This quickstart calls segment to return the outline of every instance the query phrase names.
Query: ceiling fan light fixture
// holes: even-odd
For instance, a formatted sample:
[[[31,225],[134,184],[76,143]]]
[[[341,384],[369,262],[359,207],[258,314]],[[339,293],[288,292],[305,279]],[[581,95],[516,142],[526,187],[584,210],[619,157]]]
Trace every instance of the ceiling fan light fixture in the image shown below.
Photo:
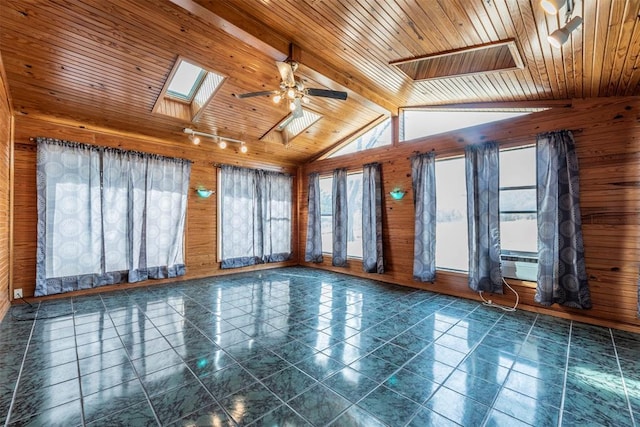
[[[273,99],[274,104],[279,104],[282,98],[282,95],[278,94],[274,96]]]
[[[286,94],[289,99],[294,99],[296,95],[296,91],[292,88],[289,88]]]
[[[565,4],[567,0],[541,0],[540,5],[545,12],[552,15],[556,15],[559,11]]]
[[[296,108],[296,104],[294,102],[290,102],[289,107],[290,111],[294,111]]]

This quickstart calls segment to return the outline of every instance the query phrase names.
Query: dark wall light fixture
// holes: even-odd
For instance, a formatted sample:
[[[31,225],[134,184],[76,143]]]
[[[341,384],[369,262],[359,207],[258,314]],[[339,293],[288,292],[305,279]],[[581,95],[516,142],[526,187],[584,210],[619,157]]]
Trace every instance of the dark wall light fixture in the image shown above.
[[[571,17],[574,7],[573,0],[542,0],[540,3],[541,7],[549,14],[554,15],[558,14],[559,10],[566,4],[567,8],[565,20],[565,25],[548,35],[548,41],[553,48],[561,48],[562,45],[568,41],[570,34],[580,26],[583,20],[580,16]]]
[[[189,135],[189,140],[195,145],[199,145],[201,140],[199,136],[210,138],[215,141],[219,148],[224,149],[228,147],[228,143],[234,143],[240,145],[239,151],[244,154],[248,152],[248,148],[245,142],[240,140],[235,139],[207,133],[194,130],[190,128],[184,128],[183,131],[184,133]]]

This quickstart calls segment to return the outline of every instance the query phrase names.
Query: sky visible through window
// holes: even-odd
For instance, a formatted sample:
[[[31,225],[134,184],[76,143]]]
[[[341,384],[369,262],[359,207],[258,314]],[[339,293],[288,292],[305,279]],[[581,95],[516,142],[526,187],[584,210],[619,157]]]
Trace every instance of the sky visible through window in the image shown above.
[[[459,110],[453,111],[417,110],[405,110],[403,113],[403,134],[400,139],[405,141],[474,126],[508,119],[528,114],[534,111],[491,111],[467,110],[463,111]]]
[[[178,67],[171,81],[167,91],[170,95],[189,100],[192,98],[202,77],[205,72],[203,69],[197,66],[183,60]]]

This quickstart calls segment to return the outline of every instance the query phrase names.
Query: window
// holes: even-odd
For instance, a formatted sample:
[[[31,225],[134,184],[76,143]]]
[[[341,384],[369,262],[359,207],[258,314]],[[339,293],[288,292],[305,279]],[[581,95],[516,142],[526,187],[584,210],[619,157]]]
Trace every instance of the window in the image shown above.
[[[348,174],[347,179],[347,188],[348,196],[347,200],[348,218],[347,245],[347,257],[362,258],[362,172],[357,172]],[[320,187],[320,200],[322,243],[323,252],[331,255],[333,246],[333,234],[332,230],[333,226],[333,206],[332,197],[333,177],[321,177],[319,181]]]
[[[501,247],[503,266],[503,274],[507,277],[536,281],[537,277],[537,221],[536,190],[536,157],[535,146],[500,151],[500,223]]]
[[[179,57],[170,74],[170,78],[166,81],[161,94],[154,105],[152,112],[196,123],[204,110],[224,81],[225,77],[217,73],[207,70]]]
[[[391,119],[386,119],[380,123],[351,141],[327,157],[331,158],[370,149],[387,145],[391,145],[392,141],[391,124]]]
[[[260,138],[260,140],[264,141],[280,143],[287,147],[288,147],[293,139],[322,118],[322,115],[303,108],[302,109],[302,116],[295,118],[292,112]]]
[[[38,165],[38,252],[36,296],[40,296],[124,282],[135,282],[152,278],[164,278],[184,275],[183,240],[189,180],[191,165],[189,161],[50,139],[38,138],[38,155],[42,160]]]
[[[437,207],[436,216],[436,267],[440,269],[463,271],[468,271],[468,246],[467,203],[465,164],[464,157],[444,160],[436,161],[435,169],[436,173],[436,203]]]
[[[221,241],[220,239],[221,268],[237,268],[262,263],[287,261],[291,255],[292,177],[286,174],[249,169],[223,165],[220,170],[219,183]]]
[[[543,108],[525,109],[493,110],[485,109],[481,110],[475,109],[452,109],[446,110],[424,109],[404,109],[401,116],[401,129],[400,140],[405,141],[474,126],[508,119],[528,114],[535,111],[545,110]]]
[[[186,61],[183,60],[179,62],[178,67],[170,81],[169,86],[167,90],[167,94],[172,97],[178,99],[188,102],[192,101],[197,89],[206,75],[206,71],[203,69]]]

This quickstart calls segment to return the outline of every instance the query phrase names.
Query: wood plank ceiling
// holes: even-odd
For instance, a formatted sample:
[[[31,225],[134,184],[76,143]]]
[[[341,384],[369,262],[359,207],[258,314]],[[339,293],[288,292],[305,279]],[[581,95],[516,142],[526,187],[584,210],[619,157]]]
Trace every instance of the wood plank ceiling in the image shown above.
[[[302,163],[331,147],[384,114],[398,114],[398,107],[483,102],[536,101],[594,97],[640,95],[640,2],[636,0],[575,0],[573,15],[581,15],[584,21],[560,50],[552,48],[545,38],[565,22],[566,5],[557,17],[545,14],[536,0],[392,0],[226,0],[47,0],[3,0],[0,4],[0,49],[15,113],[36,116],[56,116],[59,120],[144,134],[182,144],[188,142],[181,128],[188,127],[246,141],[250,148],[272,161],[290,164]],[[300,47],[298,76],[304,79],[306,86],[349,91],[347,102],[313,97],[308,107],[324,117],[295,139],[288,150],[274,142],[259,142],[259,138],[288,113],[266,97],[237,100],[232,94],[277,88],[280,80],[274,61],[286,59],[290,42]],[[509,39],[514,39],[524,63],[524,69],[415,82],[389,62]],[[229,77],[196,124],[150,113],[152,109],[178,55]]]

